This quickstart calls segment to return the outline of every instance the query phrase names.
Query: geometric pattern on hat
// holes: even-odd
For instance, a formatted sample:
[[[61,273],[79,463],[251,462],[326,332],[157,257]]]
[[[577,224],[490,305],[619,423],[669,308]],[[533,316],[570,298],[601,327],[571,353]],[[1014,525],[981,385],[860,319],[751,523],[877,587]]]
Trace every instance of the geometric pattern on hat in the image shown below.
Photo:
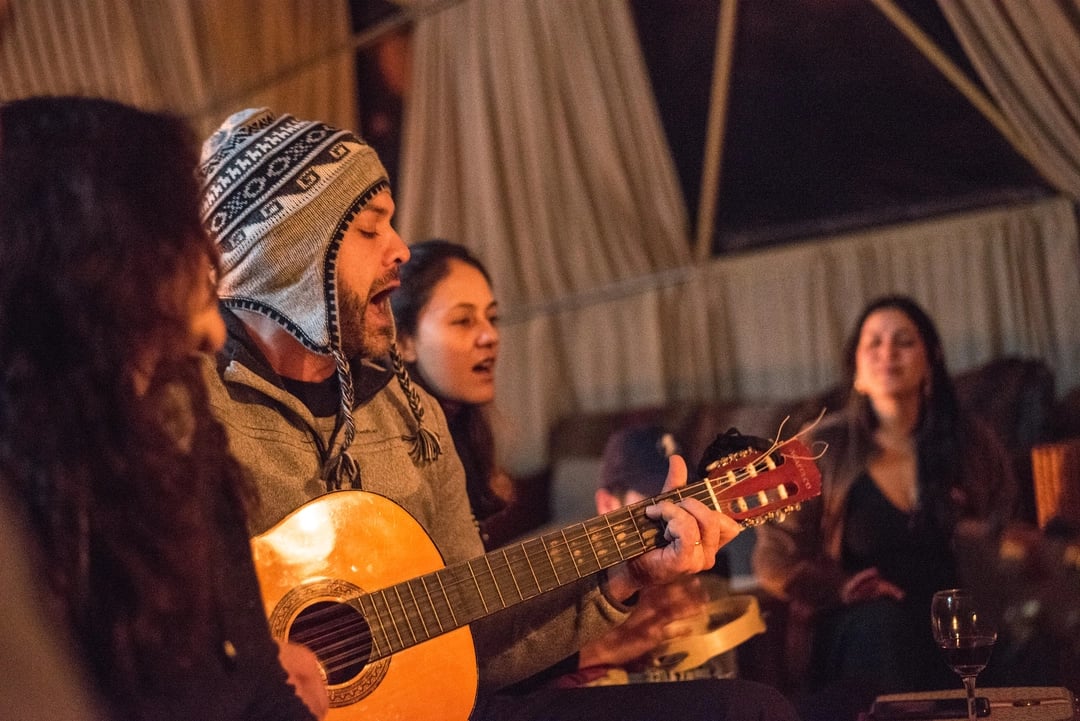
[[[351,132],[316,121],[306,121],[260,108],[244,110],[229,117],[204,145],[200,169],[204,182],[203,223],[220,248],[222,269],[218,291],[225,306],[253,311],[271,318],[313,352],[333,355],[338,349],[336,267],[337,246],[348,223],[373,196],[390,185],[386,173],[374,150]]]

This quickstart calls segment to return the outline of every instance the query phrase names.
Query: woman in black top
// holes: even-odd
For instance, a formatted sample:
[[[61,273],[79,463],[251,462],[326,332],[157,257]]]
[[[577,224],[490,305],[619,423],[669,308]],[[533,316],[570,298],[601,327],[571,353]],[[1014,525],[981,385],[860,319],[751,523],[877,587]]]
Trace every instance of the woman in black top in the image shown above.
[[[997,435],[961,410],[945,365],[942,344],[930,318],[911,298],[891,295],[872,302],[863,310],[845,350],[845,372],[851,390],[847,406],[812,431],[814,439],[829,444],[820,462],[823,494],[783,521],[759,527],[753,566],[765,589],[791,602],[795,617],[807,619],[814,634],[809,678],[815,689],[841,683],[869,694],[956,686],[929,634],[929,609],[932,592],[960,583],[953,543],[958,533],[996,534],[1011,517],[1017,488],[1008,457]]]

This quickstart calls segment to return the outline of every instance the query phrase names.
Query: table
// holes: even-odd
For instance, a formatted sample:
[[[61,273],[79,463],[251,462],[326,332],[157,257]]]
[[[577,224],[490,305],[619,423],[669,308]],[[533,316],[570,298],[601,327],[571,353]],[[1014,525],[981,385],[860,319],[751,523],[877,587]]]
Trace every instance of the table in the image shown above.
[[[1065,687],[988,687],[976,689],[976,695],[989,698],[991,707],[990,715],[984,718],[996,721],[1080,721],[1080,711],[1077,707],[1077,698]],[[961,687],[957,689],[884,695],[877,697],[876,701],[933,699],[938,698],[964,698],[965,693]],[[866,721],[874,721],[874,717],[869,713],[859,716]],[[933,721],[928,717],[925,721]]]

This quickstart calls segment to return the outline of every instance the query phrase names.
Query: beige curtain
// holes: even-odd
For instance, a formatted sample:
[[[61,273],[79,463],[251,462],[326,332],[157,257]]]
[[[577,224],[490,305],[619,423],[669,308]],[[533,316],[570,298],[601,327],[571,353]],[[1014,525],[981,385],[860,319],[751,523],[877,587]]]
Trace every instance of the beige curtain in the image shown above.
[[[939,4],[984,83],[1024,144],[1032,151],[1030,158],[1043,175],[1061,191],[1080,200],[1080,0],[939,0]]]
[[[860,308],[874,296],[892,291],[913,295],[932,314],[943,336],[950,370],[958,372],[1004,354],[1044,358],[1055,372],[1059,393],[1080,385],[1080,253],[1075,206],[1065,197],[812,241],[733,257],[721,257],[701,266],[601,288],[594,295],[563,303],[505,309],[497,397],[509,441],[507,463],[521,474],[543,467],[547,429],[559,415],[706,399],[795,399],[827,389],[839,379],[840,349]],[[771,435],[776,429],[739,429],[757,435]]]
[[[200,135],[209,134],[230,112],[257,104],[355,129],[356,125],[355,77],[348,0],[11,0],[0,30],[0,101],[36,94],[81,94],[109,97],[150,109],[168,110],[189,116]]]
[[[397,192],[403,236],[411,240],[444,235],[478,250],[493,275],[504,318],[498,399],[510,470],[523,474],[544,466],[546,433],[555,418],[570,413],[695,400],[796,398],[823,390],[838,380],[840,347],[863,303],[884,292],[913,294],[938,321],[954,372],[1005,354],[1042,357],[1053,367],[1061,390],[1080,385],[1080,326],[1070,314],[1080,305],[1080,255],[1074,202],[1065,197],[925,221],[691,264],[682,203],[626,4],[612,0],[460,0],[417,21],[414,38],[414,67]],[[1061,74],[1075,82],[1080,73],[1069,71],[1072,50],[1057,50]],[[1064,107],[1080,108],[1055,85]],[[767,436],[773,429],[742,429]]]
[[[686,213],[628,7],[622,0],[464,0],[418,20],[413,37],[413,78],[406,113],[400,176],[395,182],[402,236],[414,241],[437,235],[458,240],[479,251],[489,265],[504,301],[513,305],[561,298],[612,282],[686,264],[689,259]]]
[[[951,368],[958,371],[1005,353],[1042,357],[1055,369],[1060,392],[1080,384],[1080,254],[1077,233],[1077,72],[1076,0],[1039,3],[941,0],[997,101],[1044,158],[1043,172],[1068,196],[691,264],[686,215],[627,6],[623,0],[435,0],[438,10],[418,18],[400,178],[395,179],[403,235],[414,240],[440,234],[478,250],[491,269],[505,318],[498,401],[510,439],[506,462],[518,473],[543,465],[547,427],[563,413],[705,399],[790,398],[822,390],[837,379],[839,347],[861,305],[876,294],[895,291],[913,294],[933,314],[944,334]],[[90,93],[188,114],[205,134],[231,111],[256,103],[356,128],[348,0],[13,0],[0,24],[0,100],[38,93]]]

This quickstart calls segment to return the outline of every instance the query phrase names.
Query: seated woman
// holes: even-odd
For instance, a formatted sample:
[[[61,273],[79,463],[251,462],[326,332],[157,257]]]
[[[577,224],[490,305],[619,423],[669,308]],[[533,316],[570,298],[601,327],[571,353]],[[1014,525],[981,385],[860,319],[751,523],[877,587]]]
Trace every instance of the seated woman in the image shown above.
[[[245,509],[253,500],[252,487],[228,452],[223,431],[209,411],[195,356],[221,345],[226,330],[217,309],[215,287],[217,251],[200,224],[194,136],[180,118],[141,111],[111,101],[75,98],[35,98],[0,106],[0,484],[36,553],[32,559],[48,619],[71,643],[75,659],[110,718],[138,721],[195,719],[296,721],[314,718],[288,684],[263,612],[245,525]],[[329,701],[313,662],[305,683],[313,708],[324,714]],[[314,660],[307,652],[290,646],[290,654]]]
[[[398,347],[412,377],[435,397],[445,412],[454,443],[465,469],[469,499],[486,548],[490,551],[524,531],[514,524],[514,490],[511,478],[497,465],[495,440],[491,419],[495,394],[495,367],[499,347],[498,308],[486,269],[465,247],[443,240],[432,240],[410,246],[410,260],[401,268],[401,287],[390,297],[398,331]]]
[[[812,690],[842,687],[858,691],[864,701],[879,693],[955,687],[958,681],[944,663],[929,633],[929,604],[933,591],[957,586],[959,577],[953,541],[960,532],[997,533],[1013,514],[1017,488],[1001,440],[961,410],[946,368],[941,340],[929,316],[910,298],[890,295],[871,302],[861,314],[844,351],[846,380],[851,390],[847,406],[812,430],[813,439],[829,446],[820,460],[822,496],[804,504],[801,512],[759,527],[752,567],[766,590],[791,602],[793,615],[807,620],[813,632],[808,678]]]

